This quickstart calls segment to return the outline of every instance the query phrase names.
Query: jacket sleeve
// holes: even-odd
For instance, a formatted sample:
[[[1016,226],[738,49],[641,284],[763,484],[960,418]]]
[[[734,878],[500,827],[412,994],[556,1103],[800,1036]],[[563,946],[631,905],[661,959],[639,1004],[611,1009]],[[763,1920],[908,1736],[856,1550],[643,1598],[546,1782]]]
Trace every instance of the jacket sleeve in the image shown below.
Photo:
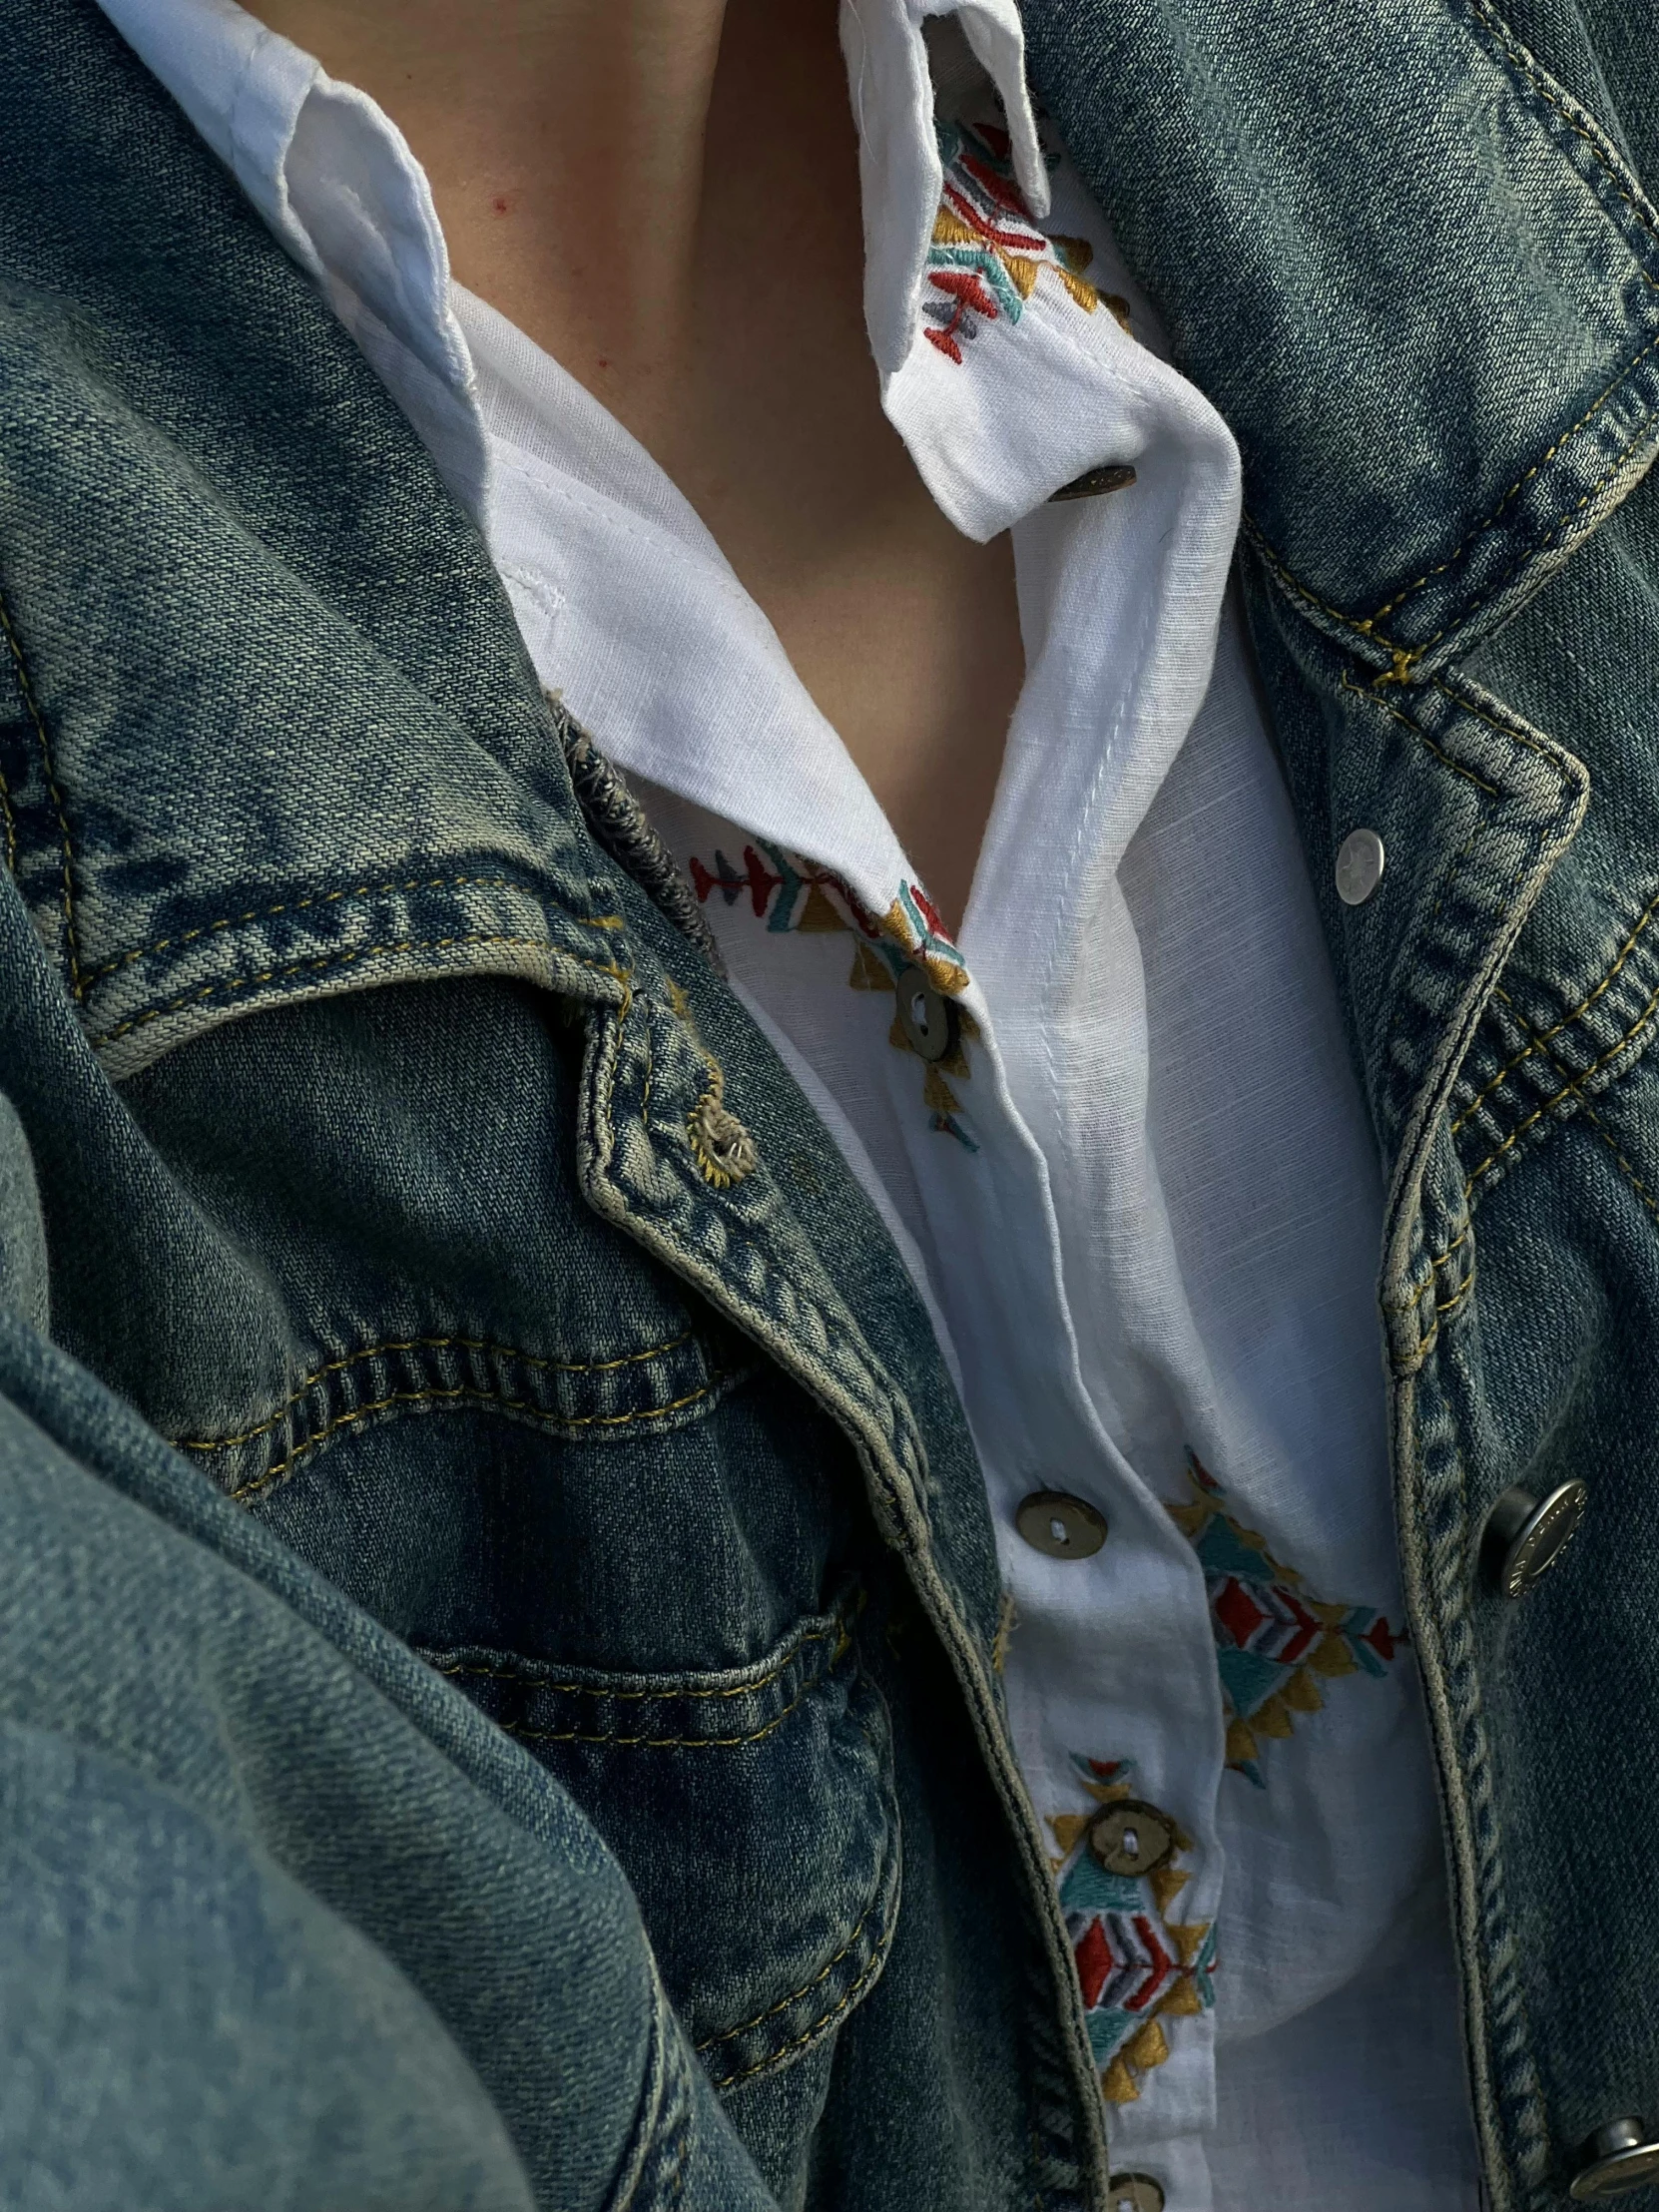
[[[46,1281],[34,1183],[18,1123],[0,1096],[0,2201],[19,2212],[232,2212],[232,2207],[473,2209],[776,2211],[668,2009],[627,1882],[582,1814],[523,1751],[210,1484],[45,1336]]]

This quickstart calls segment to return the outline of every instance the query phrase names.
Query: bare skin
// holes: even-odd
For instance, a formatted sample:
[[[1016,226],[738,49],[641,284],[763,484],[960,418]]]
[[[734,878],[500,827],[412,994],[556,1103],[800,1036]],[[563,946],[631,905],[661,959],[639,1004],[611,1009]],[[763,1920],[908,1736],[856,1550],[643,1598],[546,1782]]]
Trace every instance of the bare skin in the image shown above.
[[[843,739],[948,923],[961,921],[1023,670],[1010,544],[973,545],[942,519],[881,410],[864,330],[857,156],[836,35],[836,0],[263,0],[263,19],[377,100],[400,127],[429,176],[457,278],[515,321],[618,415],[690,498],[774,628],[812,697]]]

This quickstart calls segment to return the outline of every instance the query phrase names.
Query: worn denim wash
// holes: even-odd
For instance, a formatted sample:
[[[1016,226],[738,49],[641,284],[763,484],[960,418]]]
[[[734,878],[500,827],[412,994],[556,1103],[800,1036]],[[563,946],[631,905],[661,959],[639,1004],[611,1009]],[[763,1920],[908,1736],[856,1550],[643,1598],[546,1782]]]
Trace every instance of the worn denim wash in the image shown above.
[[[539,693],[479,539],[362,359],[90,0],[0,0],[0,2202],[29,2212],[356,2207],[1038,2208],[1107,2203],[1101,2110],[1041,1843],[1011,1760],[994,1672],[1000,1599],[983,1489],[959,1408],[903,1265],[798,1089],[565,766],[569,730]],[[1659,502],[1643,477],[1659,433],[1659,46],[1645,1],[1025,0],[1036,82],[1197,379],[1240,435],[1251,507],[1242,583],[1392,1194],[1381,1267],[1380,1388],[1391,1389],[1402,1560],[1442,1786],[1476,2113],[1497,2212],[1561,2206],[1578,2142],[1608,2118],[1659,2109],[1659,2000],[1647,1951],[1659,1862],[1659,1083],[1645,1060],[1659,976]],[[1501,1489],[1589,1482],[1578,1543],[1519,1604],[1481,1579],[1478,1531]],[[1334,846],[1360,824],[1385,839],[1382,887],[1351,910],[1331,887]]]

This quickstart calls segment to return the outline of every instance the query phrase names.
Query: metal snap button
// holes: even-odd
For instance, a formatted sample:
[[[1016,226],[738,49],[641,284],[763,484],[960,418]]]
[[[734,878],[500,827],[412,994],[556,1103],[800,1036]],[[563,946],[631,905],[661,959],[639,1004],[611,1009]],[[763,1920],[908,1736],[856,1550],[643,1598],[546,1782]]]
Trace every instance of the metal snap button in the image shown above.
[[[1357,906],[1368,901],[1376,891],[1383,875],[1385,864],[1385,850],[1381,836],[1368,827],[1351,831],[1339,849],[1336,862],[1336,883],[1340,897],[1348,905]]]
[[[898,1020],[908,1042],[924,1061],[936,1062],[946,1057],[955,1039],[954,1013],[947,998],[937,990],[923,969],[911,964],[900,971],[896,986]]]
[[[1136,470],[1131,466],[1119,464],[1103,464],[1086,471],[1049,495],[1049,504],[1103,495],[1136,483]]]
[[[1143,2173],[1127,2172],[1112,2175],[1108,2182],[1108,2212],[1164,2212],[1165,2192],[1154,2178]]]
[[[1581,2146],[1578,2157],[1585,2162],[1570,2183],[1570,2196],[1577,2201],[1599,2200],[1659,2181],[1659,2140],[1647,2139],[1646,2123],[1638,2117],[1626,2117],[1604,2124]]]
[[[1558,1559],[1579,1528],[1587,1506],[1587,1484],[1575,1478],[1556,1487],[1540,1502],[1523,1488],[1514,1485],[1500,1494],[1487,1515],[1480,1541],[1481,1560],[1504,1597],[1514,1599],[1526,1594]]]
[[[1087,1840],[1095,1856],[1108,1871],[1119,1876],[1138,1877],[1153,1873],[1167,1862],[1176,1847],[1174,1825],[1155,1808],[1139,1801],[1125,1799],[1114,1802],[1090,1823]]]
[[[1098,1552],[1107,1539],[1108,1523],[1097,1509],[1069,1493],[1047,1490],[1030,1493],[1016,1508],[1015,1526],[1022,1538],[1041,1553],[1058,1558],[1083,1558]]]

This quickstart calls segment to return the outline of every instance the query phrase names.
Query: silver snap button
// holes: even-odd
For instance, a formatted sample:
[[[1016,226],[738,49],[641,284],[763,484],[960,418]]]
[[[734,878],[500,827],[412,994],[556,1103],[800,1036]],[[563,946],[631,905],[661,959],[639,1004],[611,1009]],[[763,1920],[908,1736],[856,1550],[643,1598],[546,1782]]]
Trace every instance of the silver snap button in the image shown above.
[[[1084,1558],[1099,1551],[1107,1539],[1108,1523],[1097,1509],[1069,1493],[1047,1490],[1031,1493],[1016,1507],[1015,1526],[1022,1538],[1041,1553],[1058,1558]]]
[[[1136,481],[1136,470],[1131,466],[1120,464],[1103,464],[1086,471],[1049,495],[1049,503],[1056,503],[1098,496],[1133,485]]]
[[[1576,1478],[1557,1486],[1541,1502],[1518,1485],[1503,1491],[1492,1506],[1482,1530],[1480,1549],[1483,1563],[1504,1597],[1514,1599],[1527,1593],[1560,1556],[1579,1529],[1587,1506],[1587,1484]]]
[[[1584,2162],[1570,2184],[1570,2196],[1577,2201],[1600,2200],[1659,2181],[1659,2140],[1648,2139],[1645,2121],[1628,2116],[1605,2124],[1581,2147],[1578,2156]]]
[[[1124,1877],[1140,1877],[1156,1871],[1168,1861],[1176,1846],[1174,1826],[1159,1810],[1139,1801],[1124,1799],[1116,1801],[1092,1821],[1087,1833],[1091,1851],[1109,1872]]]
[[[1154,2178],[1143,2173],[1127,2172],[1111,2175],[1108,2184],[1108,2212],[1164,2212],[1165,2192]]]
[[[1378,888],[1384,872],[1385,854],[1382,837],[1372,829],[1362,828],[1354,830],[1345,838],[1338,852],[1336,864],[1336,882],[1340,897],[1348,905],[1357,906],[1369,900]]]
[[[955,1033],[952,1009],[946,997],[937,990],[923,969],[913,964],[902,969],[896,984],[898,1020],[908,1042],[924,1061],[937,1062],[949,1054]]]

